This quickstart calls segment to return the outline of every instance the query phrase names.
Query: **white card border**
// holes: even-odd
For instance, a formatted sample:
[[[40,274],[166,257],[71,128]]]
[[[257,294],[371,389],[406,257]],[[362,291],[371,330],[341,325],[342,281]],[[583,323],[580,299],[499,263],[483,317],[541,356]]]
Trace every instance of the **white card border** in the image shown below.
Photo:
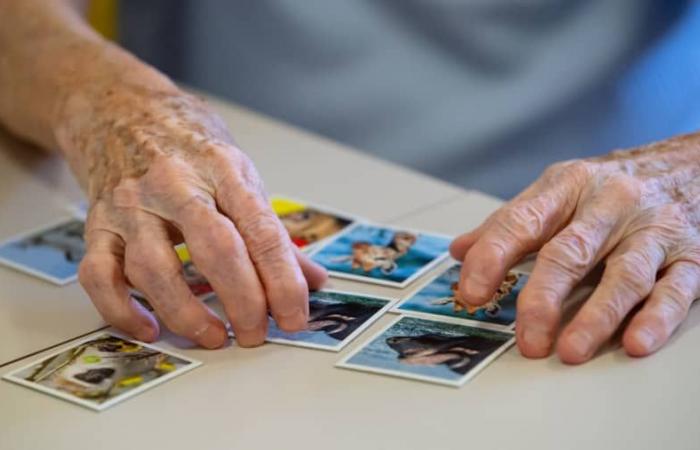
[[[381,374],[395,377],[421,381],[454,387],[460,387],[480,373],[483,369],[513,346],[515,342],[515,336],[511,331],[503,330],[494,330],[489,328],[455,323],[455,325],[460,325],[475,328],[480,328],[512,335],[511,339],[508,340],[502,344],[490,355],[474,367],[466,374],[454,381],[442,379],[443,378],[408,373],[394,370],[377,368],[365,365],[349,363],[348,361],[357,354],[361,352],[365,347],[386,331],[405,318],[418,318],[412,316],[404,315],[400,315],[393,320],[347,354],[336,363],[334,367],[369,373]],[[427,321],[446,323],[443,321],[435,321],[428,319],[419,318]]]
[[[297,341],[281,338],[266,338],[266,342],[284,345],[322,350],[335,353],[339,352],[356,339],[368,328],[386,314],[397,303],[398,299],[384,296],[354,292],[345,290],[331,289],[322,289],[317,292],[322,292],[342,294],[363,297],[372,298],[380,300],[386,300],[387,304],[385,305],[373,315],[352,333],[342,341],[333,346]]]
[[[78,277],[77,273],[69,277],[63,278],[58,278],[2,256],[0,256],[0,264],[21,272],[52,283],[59,286],[64,286],[76,281]],[[73,214],[54,220],[48,223],[14,235],[4,240],[0,241],[0,247],[3,247],[14,242],[21,240],[33,235],[39,234],[50,229],[66,223],[70,221],[77,221],[85,223],[85,220]]]
[[[396,302],[389,312],[402,315],[411,316],[436,321],[441,321],[453,323],[461,323],[470,326],[475,326],[483,325],[484,328],[489,328],[498,331],[512,331],[515,327],[517,318],[508,324],[500,324],[459,317],[448,316],[424,312],[400,309],[402,305],[406,303],[421,291],[453,267],[463,263],[454,260],[452,263],[446,266],[444,270],[436,273],[435,275],[412,291],[405,297]],[[530,273],[522,270],[512,269],[508,272],[512,272],[530,277]]]
[[[33,360],[27,364],[15,369],[4,375],[2,379],[43,393],[99,412],[163,383],[201,366],[201,361],[140,341],[126,337],[122,334],[109,331],[100,331],[82,339],[68,344],[55,351]],[[162,376],[112,399],[100,404],[77,398],[69,394],[28,381],[16,376],[16,374],[38,363],[103,335],[108,335],[131,342],[136,343],[146,348],[184,360],[191,364],[171,373]]]
[[[424,266],[418,271],[402,282],[378,279],[366,276],[335,271],[327,269],[330,276],[337,278],[350,280],[402,289],[408,286],[426,273],[445,261],[449,256],[449,249],[443,253],[439,255],[432,261]],[[334,241],[349,233],[358,226],[368,226],[387,229],[394,231],[403,231],[444,238],[451,240],[455,238],[439,233],[435,233],[417,230],[410,228],[364,221],[358,221],[351,225],[341,232],[319,245],[307,254],[313,260],[314,256],[322,251]]]

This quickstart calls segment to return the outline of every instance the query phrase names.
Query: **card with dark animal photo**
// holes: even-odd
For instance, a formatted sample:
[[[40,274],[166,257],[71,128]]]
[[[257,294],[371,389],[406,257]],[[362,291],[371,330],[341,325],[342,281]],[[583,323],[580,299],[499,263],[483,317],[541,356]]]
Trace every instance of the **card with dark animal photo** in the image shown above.
[[[312,205],[306,202],[282,196],[272,196],[270,202],[273,210],[277,215],[289,234],[291,239],[300,249],[309,250],[317,244],[340,233],[357,220],[348,214],[335,211],[323,206]]]
[[[11,238],[0,245],[0,263],[59,285],[64,285],[77,280],[78,267],[85,253],[84,230],[84,221],[74,218],[66,218],[56,223]]]
[[[201,365],[198,361],[160,349],[154,346],[127,339],[108,333],[104,333],[85,339],[71,346],[5,375],[4,379],[80,405],[94,410],[101,411],[115,404]]]
[[[516,300],[528,277],[525,273],[510,271],[490,301],[483,305],[478,307],[463,306],[458,300],[460,295],[458,288],[460,276],[461,264],[456,262],[409,297],[401,301],[393,308],[394,312],[435,318],[448,317],[463,319],[467,322],[474,321],[508,327],[514,326],[516,311]]]
[[[404,230],[386,226],[358,223],[328,242],[312,253],[312,259],[327,269],[333,276],[402,288],[433,267],[447,256],[450,238],[438,235]]]
[[[453,386],[461,386],[507,349],[515,342],[513,332],[495,330],[471,326],[454,322],[434,321],[416,317],[401,316],[345,357],[336,365],[339,367],[412,379]]]
[[[386,312],[392,303],[392,299],[332,290],[310,292],[308,330],[295,333],[288,333],[277,328],[274,320],[270,319],[268,336],[267,340],[271,342],[338,352]]]

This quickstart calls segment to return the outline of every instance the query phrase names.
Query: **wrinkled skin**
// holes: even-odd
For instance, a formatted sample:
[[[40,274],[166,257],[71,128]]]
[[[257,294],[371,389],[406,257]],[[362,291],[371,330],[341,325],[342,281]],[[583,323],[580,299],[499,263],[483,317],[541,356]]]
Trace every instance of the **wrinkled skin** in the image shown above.
[[[184,239],[196,266],[213,286],[234,328],[239,345],[251,346],[263,343],[267,330],[267,309],[286,332],[305,329],[308,316],[308,288],[318,288],[325,279],[325,272],[299,252],[270,208],[260,179],[250,160],[236,146],[221,120],[199,99],[182,92],[173,85],[160,83],[153,87],[122,84],[115,88],[95,85],[68,99],[62,109],[63,119],[57,138],[77,173],[82,172],[91,204],[86,227],[87,252],[80,268],[80,280],[98,309],[108,322],[143,340],[151,341],[158,336],[158,324],[152,315],[128,295],[127,286],[132,285],[147,296],[156,313],[171,330],[209,348],[222,346],[228,337],[223,322],[191,293],[183,277],[182,267],[172,245]]]
[[[589,360],[633,312],[623,334],[622,343],[627,353],[634,356],[648,355],[661,347],[685,318],[692,303],[700,294],[700,136],[687,135],[633,150],[614,152],[604,157],[558,163],[549,168],[542,177],[474,230],[457,238],[450,247],[453,256],[464,261],[460,284],[463,303],[480,306],[488,301],[511,266],[531,252],[539,251],[531,277],[517,301],[517,341],[521,352],[528,357],[546,357],[554,347],[564,363],[581,363]],[[562,302],[576,284],[602,260],[605,266],[601,282],[557,339]]]

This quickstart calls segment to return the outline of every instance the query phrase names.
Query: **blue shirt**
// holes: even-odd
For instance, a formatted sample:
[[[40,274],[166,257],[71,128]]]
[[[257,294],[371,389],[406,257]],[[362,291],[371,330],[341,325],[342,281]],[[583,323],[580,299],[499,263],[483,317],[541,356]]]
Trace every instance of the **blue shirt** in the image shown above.
[[[187,0],[178,2],[122,1],[122,37],[125,45],[178,80],[380,156],[470,188],[477,188],[505,198],[514,195],[554,161],[588,156],[693,129],[699,121],[689,95],[700,87],[692,35],[700,23],[700,9],[687,1],[631,0],[373,0],[257,0],[251,1]]]

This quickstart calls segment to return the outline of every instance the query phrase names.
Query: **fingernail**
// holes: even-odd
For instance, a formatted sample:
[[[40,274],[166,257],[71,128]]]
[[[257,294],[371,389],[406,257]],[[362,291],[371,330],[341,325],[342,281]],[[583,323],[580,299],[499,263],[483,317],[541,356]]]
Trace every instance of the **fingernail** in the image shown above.
[[[522,335],[524,343],[530,350],[535,352],[538,354],[547,354],[551,345],[549,334],[542,330],[537,328],[525,328]]]
[[[642,346],[648,351],[650,351],[654,349],[656,342],[656,337],[648,328],[643,328],[636,333],[635,337]]]
[[[483,277],[475,273],[471,273],[467,279],[464,289],[467,298],[466,301],[473,300],[484,300],[488,298],[490,294],[488,286],[486,285]]]
[[[573,331],[568,335],[567,340],[568,343],[577,354],[583,357],[587,356],[591,351],[592,340],[590,335],[584,332],[580,331]]]
[[[307,329],[308,325],[308,319],[305,311],[301,308],[294,308],[290,310],[278,313],[275,318],[278,325],[282,330],[294,332]]]
[[[221,347],[226,342],[227,334],[225,330],[220,327],[216,326],[211,323],[207,322],[203,327],[194,334],[196,341],[202,346],[206,348],[212,349]]]

